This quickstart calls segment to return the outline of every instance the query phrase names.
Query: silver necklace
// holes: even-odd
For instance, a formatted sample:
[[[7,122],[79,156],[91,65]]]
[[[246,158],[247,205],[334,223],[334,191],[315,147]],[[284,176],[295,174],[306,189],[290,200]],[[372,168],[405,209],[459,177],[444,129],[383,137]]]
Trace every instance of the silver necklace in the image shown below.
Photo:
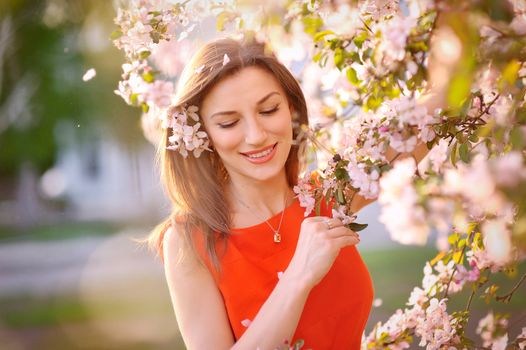
[[[280,243],[281,241],[281,236],[279,232],[281,227],[285,209],[287,205],[287,202],[285,198],[285,202],[284,207],[283,209],[278,227],[276,230],[267,220],[263,219],[258,215],[245,203],[240,198],[236,196],[236,197],[240,203],[244,206],[255,216],[260,220],[263,220],[270,228],[274,234],[274,235],[273,239],[275,243]]]

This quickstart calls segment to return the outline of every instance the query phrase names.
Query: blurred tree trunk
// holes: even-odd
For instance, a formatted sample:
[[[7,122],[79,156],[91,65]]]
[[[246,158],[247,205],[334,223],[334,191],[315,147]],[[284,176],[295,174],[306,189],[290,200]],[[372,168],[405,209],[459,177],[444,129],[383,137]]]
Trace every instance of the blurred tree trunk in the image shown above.
[[[20,168],[17,187],[15,193],[15,215],[12,224],[19,228],[27,228],[43,222],[49,220],[49,211],[41,200],[39,193],[38,184],[39,176],[35,167],[29,162],[24,162]]]

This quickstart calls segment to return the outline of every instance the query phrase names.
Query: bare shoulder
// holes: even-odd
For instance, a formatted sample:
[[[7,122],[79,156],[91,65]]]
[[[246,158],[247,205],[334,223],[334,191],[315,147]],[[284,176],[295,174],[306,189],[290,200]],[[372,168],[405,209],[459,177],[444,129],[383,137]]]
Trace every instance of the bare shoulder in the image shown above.
[[[165,275],[178,325],[187,349],[228,349],[233,346],[234,340],[221,294],[209,270],[199,262],[198,258],[187,253],[184,238],[178,228],[169,228],[165,234],[163,245]]]

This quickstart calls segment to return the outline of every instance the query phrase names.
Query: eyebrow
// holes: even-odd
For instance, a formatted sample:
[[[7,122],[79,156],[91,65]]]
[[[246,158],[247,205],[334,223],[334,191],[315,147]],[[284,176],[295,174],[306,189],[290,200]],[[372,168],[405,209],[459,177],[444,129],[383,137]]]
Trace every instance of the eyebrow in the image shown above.
[[[272,96],[276,94],[280,96],[279,92],[275,91],[274,91],[261,98],[257,103],[257,105],[259,105],[263,103]],[[221,115],[231,115],[237,113],[236,111],[221,111],[215,113],[210,116],[210,119],[216,116]]]

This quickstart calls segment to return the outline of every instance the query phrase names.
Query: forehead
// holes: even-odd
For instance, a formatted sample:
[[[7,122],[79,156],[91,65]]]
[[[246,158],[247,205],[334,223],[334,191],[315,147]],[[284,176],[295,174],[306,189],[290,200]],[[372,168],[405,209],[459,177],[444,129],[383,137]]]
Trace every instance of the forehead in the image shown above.
[[[285,98],[283,89],[273,74],[263,68],[255,66],[250,66],[242,69],[231,76],[226,77],[215,85],[204,98],[201,109],[204,114],[208,115],[217,111],[225,109],[236,109],[236,106],[240,106],[246,104],[254,104],[267,94],[273,91],[277,91]]]

